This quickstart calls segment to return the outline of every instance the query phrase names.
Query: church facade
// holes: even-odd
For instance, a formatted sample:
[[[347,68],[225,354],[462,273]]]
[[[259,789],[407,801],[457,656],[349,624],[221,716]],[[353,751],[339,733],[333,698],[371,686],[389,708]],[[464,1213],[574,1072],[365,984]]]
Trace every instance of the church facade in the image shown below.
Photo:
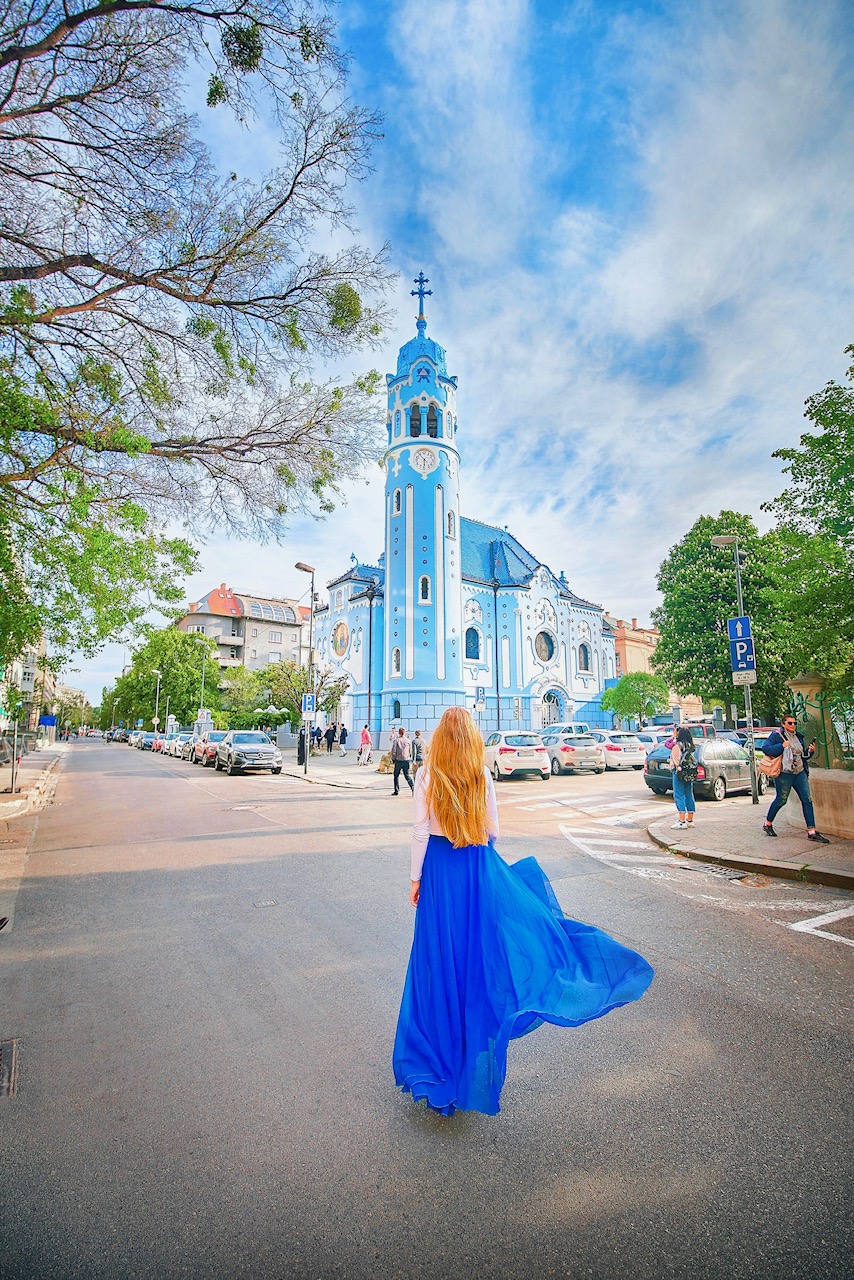
[[[573,594],[562,571],[559,576],[527,550],[506,530],[461,515],[456,376],[448,375],[445,349],[427,336],[424,303],[426,279],[421,274],[412,295],[419,298],[416,336],[400,348],[395,375],[388,374],[387,450],[385,454],[384,547],[376,565],[362,565],[351,556],[351,567],[328,583],[329,603],[316,609],[315,632],[319,661],[351,681],[337,716],[353,729],[369,723],[374,739],[392,724],[429,732],[449,705],[468,705],[482,731],[532,729],[573,720],[610,726],[612,718],[600,709],[601,690],[616,677],[614,635],[601,607]]]

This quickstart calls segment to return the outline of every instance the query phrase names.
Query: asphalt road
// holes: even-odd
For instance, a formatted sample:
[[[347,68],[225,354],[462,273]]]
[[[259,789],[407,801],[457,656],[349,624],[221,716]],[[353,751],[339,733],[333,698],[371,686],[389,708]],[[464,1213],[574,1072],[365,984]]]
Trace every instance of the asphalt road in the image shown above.
[[[11,929],[0,935],[0,1042],[17,1041],[17,1093],[1,1100],[0,1276],[19,1277],[459,1278],[504,1277],[852,1277],[854,1250],[852,1175],[852,945],[792,926],[854,902],[854,895],[758,880],[731,881],[654,849],[644,834],[645,811],[655,808],[637,774],[507,783],[499,788],[505,858],[538,854],[568,914],[606,928],[653,963],[657,979],[643,1001],[575,1031],[547,1027],[512,1045],[501,1115],[436,1118],[394,1090],[389,1056],[412,927],[408,896],[408,796],[334,790],[286,778],[226,776],[117,746],[83,742],[70,752],[51,807],[0,830],[0,854],[28,850]]]

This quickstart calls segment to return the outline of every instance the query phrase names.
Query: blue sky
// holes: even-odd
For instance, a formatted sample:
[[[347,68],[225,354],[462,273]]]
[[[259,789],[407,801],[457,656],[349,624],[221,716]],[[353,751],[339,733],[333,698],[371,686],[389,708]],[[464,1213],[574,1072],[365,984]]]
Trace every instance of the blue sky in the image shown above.
[[[429,275],[428,330],[448,351],[449,371],[458,375],[463,511],[471,517],[504,525],[583,596],[622,616],[649,619],[659,562],[698,516],[728,508],[750,512],[766,527],[759,505],[784,487],[772,450],[798,441],[805,397],[847,370],[843,349],[854,337],[854,5],[841,0],[460,0],[341,0],[341,43],[352,51],[352,98],[386,117],[372,176],[350,192],[365,243],[388,243],[401,280],[393,298],[398,315],[384,350],[352,361],[352,369],[394,370],[397,347],[415,332],[411,277]],[[189,601],[219,582],[260,594],[300,595],[306,579],[291,567],[298,558],[316,564],[321,583],[346,567],[350,551],[371,562],[382,548],[382,479],[378,471],[350,491],[348,503],[321,523],[296,520],[284,545],[260,547],[211,538],[186,592]],[[113,647],[66,678],[99,700],[101,686],[121,670],[122,650]],[[226,128],[210,141],[225,163],[236,137]],[[274,141],[261,133],[253,141],[260,158]]]

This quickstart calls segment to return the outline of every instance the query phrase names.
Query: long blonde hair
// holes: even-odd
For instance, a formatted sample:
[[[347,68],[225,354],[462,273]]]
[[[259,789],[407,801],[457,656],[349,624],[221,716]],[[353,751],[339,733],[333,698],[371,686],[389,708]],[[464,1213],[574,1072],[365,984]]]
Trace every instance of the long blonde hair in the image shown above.
[[[458,848],[470,845],[483,845],[487,843],[485,757],[484,743],[468,711],[461,707],[451,707],[446,710],[433,733],[427,755],[427,774],[426,795],[427,803],[448,839]]]

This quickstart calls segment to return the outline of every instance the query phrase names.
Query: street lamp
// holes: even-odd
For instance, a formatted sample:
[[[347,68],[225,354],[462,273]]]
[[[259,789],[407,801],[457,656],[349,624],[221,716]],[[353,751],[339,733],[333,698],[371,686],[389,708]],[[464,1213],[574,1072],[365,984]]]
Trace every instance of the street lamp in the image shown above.
[[[311,578],[309,630],[309,688],[312,694],[314,693],[313,638],[313,619],[315,599],[314,582],[315,568],[303,562],[296,562],[295,567],[299,571],[310,574]],[[308,748],[309,738],[306,730],[304,745],[304,773],[307,774],[309,752]]]
[[[156,733],[159,727],[159,704],[160,686],[162,675],[162,671],[153,668],[151,673],[157,677],[155,712],[153,722]]]
[[[758,804],[759,800],[755,758],[755,748],[753,730],[753,714],[750,684],[743,685],[747,723],[749,762],[750,766],[752,803]],[[717,548],[733,547],[736,581],[738,616],[745,617],[744,611],[740,567],[740,555],[737,535],[716,535],[711,538],[711,545]]]

